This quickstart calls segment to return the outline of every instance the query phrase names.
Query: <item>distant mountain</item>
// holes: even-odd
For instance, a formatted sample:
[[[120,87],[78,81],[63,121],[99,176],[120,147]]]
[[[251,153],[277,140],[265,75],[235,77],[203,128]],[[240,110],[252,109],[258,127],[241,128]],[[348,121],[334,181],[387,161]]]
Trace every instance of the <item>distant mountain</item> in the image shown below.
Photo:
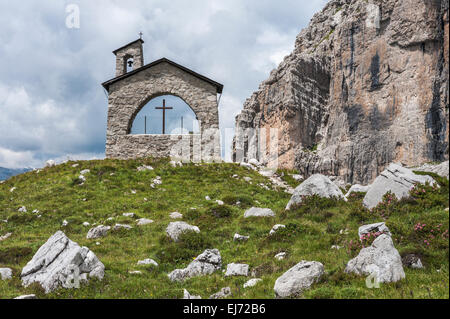
[[[13,176],[21,174],[29,171],[33,169],[29,168],[13,169],[11,169],[0,167],[0,181],[3,180],[5,180]]]

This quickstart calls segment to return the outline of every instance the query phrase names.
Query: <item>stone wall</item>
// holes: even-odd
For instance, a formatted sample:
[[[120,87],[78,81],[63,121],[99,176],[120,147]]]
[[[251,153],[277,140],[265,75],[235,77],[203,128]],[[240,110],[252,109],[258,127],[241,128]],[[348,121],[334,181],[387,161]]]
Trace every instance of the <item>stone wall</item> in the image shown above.
[[[203,159],[212,157],[216,160],[220,159],[219,121],[217,98],[217,88],[211,84],[200,79],[166,62],[162,62],[111,84],[109,88],[109,99],[106,150],[106,158],[120,158],[124,159],[144,156],[165,157],[170,153],[170,148],[174,144],[169,135],[130,135],[132,123],[139,111],[153,98],[163,95],[175,95],[184,100],[192,109],[198,118],[200,131],[202,137],[201,152]]]

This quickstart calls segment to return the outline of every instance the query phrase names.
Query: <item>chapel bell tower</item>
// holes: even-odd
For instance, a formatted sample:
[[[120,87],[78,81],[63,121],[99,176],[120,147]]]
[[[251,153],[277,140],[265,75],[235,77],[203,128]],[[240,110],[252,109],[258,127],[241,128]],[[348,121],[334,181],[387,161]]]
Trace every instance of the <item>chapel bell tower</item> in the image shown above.
[[[144,65],[143,50],[143,45],[144,41],[140,37],[140,39],[134,41],[112,52],[116,55],[116,77],[123,75],[130,71],[138,69]]]

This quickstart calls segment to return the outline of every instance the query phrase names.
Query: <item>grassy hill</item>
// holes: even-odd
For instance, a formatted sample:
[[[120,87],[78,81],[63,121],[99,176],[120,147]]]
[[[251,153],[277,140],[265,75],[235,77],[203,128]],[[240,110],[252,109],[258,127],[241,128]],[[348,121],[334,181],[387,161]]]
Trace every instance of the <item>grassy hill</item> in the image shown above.
[[[448,229],[449,225],[448,200],[448,180],[436,177],[441,186],[437,191],[427,186],[417,189],[413,198],[384,204],[371,213],[362,207],[362,194],[356,194],[347,202],[328,199],[310,198],[301,206],[287,212],[283,209],[291,196],[281,190],[272,189],[269,180],[252,170],[233,164],[186,164],[177,168],[170,167],[168,160],[110,160],[70,162],[65,164],[16,176],[0,185],[0,236],[11,231],[12,236],[0,243],[0,266],[13,268],[13,280],[0,281],[0,298],[11,298],[24,294],[35,293],[40,298],[181,298],[185,287],[191,294],[207,297],[227,286],[231,287],[233,298],[274,298],[274,281],[288,269],[302,260],[318,261],[324,264],[326,275],[300,298],[449,298],[449,250]],[[105,278],[101,281],[93,280],[79,289],[60,289],[46,296],[37,285],[25,288],[21,285],[20,272],[37,250],[56,230],[63,230],[70,239],[91,249],[105,265]],[[358,226],[385,220],[392,234],[395,245],[401,255],[416,253],[422,258],[425,269],[405,269],[406,279],[396,283],[384,284],[378,289],[366,289],[365,278],[343,273],[346,263],[359,252]],[[237,277],[225,278],[221,271],[211,275],[190,279],[183,283],[172,283],[166,275],[176,268],[183,268],[207,248],[218,248],[222,256],[224,270],[228,263],[247,263],[262,281],[257,286],[244,289],[243,285],[249,278]],[[201,232],[186,234],[178,244],[166,239],[165,230],[170,221],[169,214],[176,211],[184,214],[183,220],[200,228]],[[130,224],[134,229],[110,232],[105,238],[87,241],[86,235],[90,227],[82,226],[83,221],[98,225]],[[244,211],[251,206],[272,208],[276,213],[276,218],[256,219],[243,219]],[[137,261],[151,257],[159,263],[159,267],[137,266]],[[283,224],[288,226],[274,236],[267,235],[274,224]],[[235,233],[251,236],[247,242],[237,243],[232,240]],[[152,225],[136,226],[136,218],[148,218],[155,221]],[[78,177],[82,169],[91,169],[83,185]],[[154,171],[138,172],[136,168],[144,164],[154,166]],[[287,258],[279,261],[273,257],[281,251],[287,251]],[[153,188],[149,185],[159,175],[163,183]],[[421,231],[414,230],[417,223],[427,224]],[[121,216],[126,212],[136,213],[134,218]],[[27,207],[27,213],[18,213],[18,207]],[[214,200],[222,200],[226,204],[220,207]],[[242,178],[246,176],[253,178],[251,184]],[[140,275],[128,273],[136,270],[143,271]],[[296,183],[286,174],[287,183]],[[260,187],[260,183],[270,186],[270,190]],[[340,245],[342,249],[330,249],[334,245]],[[66,220],[70,223],[63,228],[62,221]],[[36,208],[40,213],[32,213]]]

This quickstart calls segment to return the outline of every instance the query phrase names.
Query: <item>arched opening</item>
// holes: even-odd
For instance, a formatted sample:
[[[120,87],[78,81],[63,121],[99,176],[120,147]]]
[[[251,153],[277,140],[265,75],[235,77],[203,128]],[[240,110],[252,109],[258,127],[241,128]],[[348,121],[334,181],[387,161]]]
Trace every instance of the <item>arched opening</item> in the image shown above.
[[[126,63],[125,65],[126,73],[127,73],[133,70],[134,60],[133,58],[129,56],[125,59]]]
[[[151,99],[138,113],[134,119],[131,127],[130,134],[195,134],[199,133],[199,124],[196,116],[188,104],[178,97],[173,95],[163,95]]]

